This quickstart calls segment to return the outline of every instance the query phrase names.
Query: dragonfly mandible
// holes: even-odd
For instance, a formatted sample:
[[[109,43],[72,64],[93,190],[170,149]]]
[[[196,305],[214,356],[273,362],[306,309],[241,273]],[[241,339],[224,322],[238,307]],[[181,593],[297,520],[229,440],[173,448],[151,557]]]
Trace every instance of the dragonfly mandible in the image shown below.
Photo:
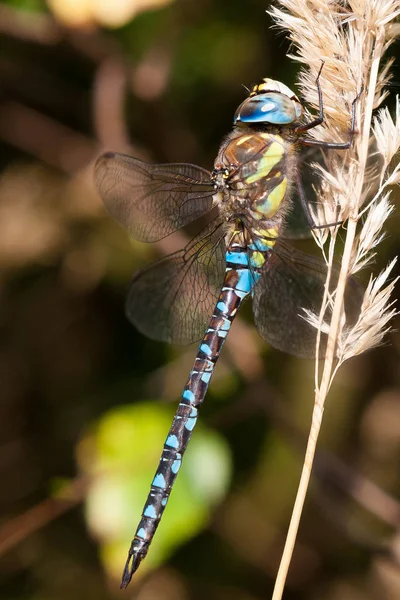
[[[127,302],[127,313],[130,320],[142,333],[157,340],[185,344],[202,339],[163,448],[161,456],[139,524],[131,544],[120,587],[126,587],[146,554],[160,521],[179,470],[217,361],[233,320],[244,299],[251,296],[255,324],[262,338],[274,347],[301,357],[314,357],[316,330],[302,317],[303,309],[319,312],[324,291],[326,268],[323,262],[290,247],[282,239],[293,205],[291,190],[296,187],[310,228],[315,227],[302,188],[297,156],[302,146],[342,149],[349,148],[355,131],[355,101],[353,106],[349,139],[342,143],[329,143],[307,138],[306,132],[322,123],[324,118],[322,96],[318,74],[319,116],[309,123],[303,123],[303,106],[295,94],[284,84],[268,78],[254,87],[235,113],[233,129],[221,144],[212,172],[191,164],[169,164],[151,165],[123,154],[107,153],[98,159],[95,169],[96,185],[107,209],[136,239],[145,242],[155,242],[209,213],[210,222],[184,249],[162,259],[134,276]]]

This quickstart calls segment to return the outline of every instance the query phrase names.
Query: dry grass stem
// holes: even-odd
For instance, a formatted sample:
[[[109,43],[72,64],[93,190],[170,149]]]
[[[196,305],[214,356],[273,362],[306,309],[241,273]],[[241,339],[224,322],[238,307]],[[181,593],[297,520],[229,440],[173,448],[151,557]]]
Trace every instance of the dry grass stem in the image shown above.
[[[379,108],[386,96],[385,87],[389,81],[391,60],[382,65],[383,56],[399,32],[399,25],[393,22],[400,13],[400,0],[278,0],[278,6],[269,10],[278,26],[286,30],[293,44],[293,58],[307,66],[300,74],[300,86],[303,98],[315,113],[319,107],[315,81],[323,58],[324,64],[320,81],[323,93],[325,122],[309,132],[315,139],[329,141],[346,141],[348,134],[352,104],[358,93],[363,90],[356,104],[356,120],[358,132],[350,149],[346,151],[329,151],[324,155],[324,165],[314,165],[320,177],[317,193],[319,201],[315,220],[320,223],[344,221],[344,226],[318,230],[313,234],[328,266],[328,280],[320,315],[305,314],[305,318],[314,326],[329,335],[324,361],[316,362],[314,409],[304,464],[287,538],[273,594],[273,600],[281,600],[308,486],[326,398],[337,371],[344,361],[380,343],[389,329],[389,322],[395,313],[391,296],[395,282],[389,279],[395,260],[377,276],[372,276],[363,297],[360,315],[356,323],[347,323],[344,308],[344,296],[348,278],[369,264],[384,236],[383,227],[393,209],[390,203],[390,187],[400,182],[400,165],[393,163],[400,146],[400,103],[397,99],[394,119],[386,108]],[[345,239],[339,275],[333,290],[329,291],[339,230]]]

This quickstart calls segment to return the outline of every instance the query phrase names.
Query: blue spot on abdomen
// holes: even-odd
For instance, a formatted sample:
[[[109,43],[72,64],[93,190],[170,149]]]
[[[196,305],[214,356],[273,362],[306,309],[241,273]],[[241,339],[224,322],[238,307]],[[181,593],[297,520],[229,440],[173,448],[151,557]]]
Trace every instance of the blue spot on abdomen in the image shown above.
[[[188,431],[192,431],[194,428],[196,424],[197,418],[195,417],[190,417],[187,422],[186,421],[185,427]]]
[[[228,312],[228,308],[226,304],[224,302],[220,301],[219,301],[216,306],[222,313],[226,313]]]
[[[210,380],[211,376],[211,374],[210,372],[206,372],[201,375],[201,379],[204,383],[208,384]]]
[[[202,352],[208,356],[210,356],[212,355],[212,351],[209,345],[208,345],[204,343],[202,345],[201,343],[200,349]]]
[[[154,518],[154,519],[157,518],[157,514],[154,506],[152,505],[148,505],[145,510],[143,514],[145,517]]]
[[[172,434],[167,437],[167,439],[165,445],[170,447],[176,449],[179,447],[179,444],[177,436],[173,434]]]
[[[159,473],[154,477],[154,479],[152,485],[159,488],[164,489],[166,488],[166,484],[165,479],[163,474]]]
[[[250,271],[249,269],[237,269],[237,274],[238,272],[239,277],[238,281],[235,287],[235,290],[240,291],[247,293],[251,292],[251,285],[252,283]]]
[[[192,391],[188,390],[184,390],[182,397],[189,401],[189,402],[193,402],[195,399],[195,397]]]
[[[230,329],[231,323],[228,319],[224,319],[222,324],[221,326],[221,330],[228,331]]]
[[[181,466],[181,455],[179,454],[172,464],[171,467],[172,472],[175,474],[177,474]]]
[[[248,264],[248,256],[246,252],[227,252],[226,255],[226,262],[230,262],[239,265],[247,266]]]

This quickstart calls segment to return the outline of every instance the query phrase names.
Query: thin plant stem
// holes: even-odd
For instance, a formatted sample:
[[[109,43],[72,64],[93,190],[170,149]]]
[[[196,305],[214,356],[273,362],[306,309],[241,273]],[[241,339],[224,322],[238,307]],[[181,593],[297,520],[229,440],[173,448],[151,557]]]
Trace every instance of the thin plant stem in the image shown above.
[[[273,592],[272,600],[281,600],[287,576],[291,561],[311,475],[319,433],[321,428],[326,398],[339,365],[336,350],[342,326],[345,288],[351,269],[357,233],[357,227],[359,219],[359,212],[364,184],[375,95],[381,57],[384,50],[385,37],[383,27],[376,37],[375,43],[371,45],[371,53],[373,57],[369,74],[368,91],[365,103],[364,120],[360,137],[357,144],[358,150],[358,172],[354,198],[347,223],[346,237],[339,277],[336,288],[333,308],[329,326],[329,331],[322,375],[320,385],[319,380],[318,361],[316,361],[315,378],[316,385],[314,405],[303,467],[282,556]],[[324,316],[330,273],[328,268],[328,278],[321,312],[319,318],[319,329]],[[335,236],[331,237],[331,249],[335,242]],[[317,335],[317,353],[319,347],[320,335]]]

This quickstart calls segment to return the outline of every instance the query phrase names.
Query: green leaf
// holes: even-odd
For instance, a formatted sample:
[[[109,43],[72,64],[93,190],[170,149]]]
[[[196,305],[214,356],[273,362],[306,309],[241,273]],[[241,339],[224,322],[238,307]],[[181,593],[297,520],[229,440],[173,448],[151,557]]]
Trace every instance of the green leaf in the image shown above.
[[[120,577],[127,553],[144,505],[172,419],[171,410],[157,402],[147,402],[129,406],[119,407],[105,414],[88,435],[83,438],[78,448],[78,462],[90,480],[86,509],[87,520],[90,528],[101,543],[101,552],[106,570],[113,576]],[[206,526],[213,506],[223,498],[229,484],[231,473],[231,459],[229,450],[223,437],[199,424],[194,433],[166,510],[146,560],[139,573],[165,561],[175,549],[197,534]]]

